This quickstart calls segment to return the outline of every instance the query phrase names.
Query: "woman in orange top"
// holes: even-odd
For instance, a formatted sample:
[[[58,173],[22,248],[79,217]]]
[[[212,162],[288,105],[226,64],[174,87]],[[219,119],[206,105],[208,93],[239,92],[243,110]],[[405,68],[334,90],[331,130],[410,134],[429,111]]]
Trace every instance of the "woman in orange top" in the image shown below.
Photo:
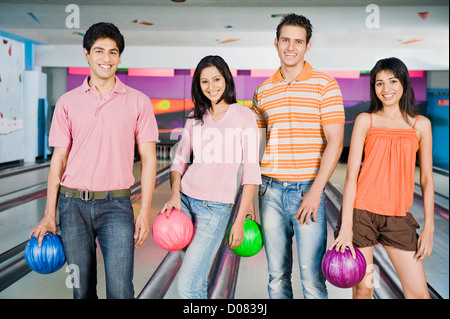
[[[373,265],[373,246],[380,242],[384,247],[396,270],[402,285],[405,298],[430,298],[428,291],[422,260],[430,255],[433,243],[434,221],[434,192],[432,166],[432,142],[431,123],[426,117],[420,116],[415,107],[415,100],[407,69],[403,62],[396,58],[389,58],[378,61],[370,74],[370,84],[371,102],[368,111],[357,116],[353,130],[347,167],[342,208],[335,240],[330,249],[334,249],[344,251],[347,246],[355,257],[353,245],[359,248],[366,260],[368,266]],[[419,225],[408,211],[413,202],[414,190],[414,176],[417,150],[420,164],[420,182],[422,190],[424,206],[424,227],[419,237],[416,232]],[[368,270],[365,278],[353,288],[353,298],[372,298],[373,294],[372,273]],[[361,168],[363,153],[364,162]]]

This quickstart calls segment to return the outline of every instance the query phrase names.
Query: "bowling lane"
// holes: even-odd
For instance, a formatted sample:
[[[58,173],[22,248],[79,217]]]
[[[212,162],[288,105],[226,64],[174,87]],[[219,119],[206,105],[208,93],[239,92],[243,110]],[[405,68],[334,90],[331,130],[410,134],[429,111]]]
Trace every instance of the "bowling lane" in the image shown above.
[[[31,272],[15,283],[0,293],[0,299],[17,298],[57,298],[72,299],[72,294],[70,278],[65,266],[54,274],[42,275]],[[266,256],[264,249],[255,256],[247,258],[240,258],[240,264],[234,298],[239,299],[268,299],[267,287],[268,277]],[[135,251],[135,273],[134,278],[135,294],[136,298],[167,253],[156,245],[150,234],[144,245]],[[165,201],[170,197],[170,186],[168,181],[161,184],[156,188],[152,205],[152,221]],[[447,257],[446,267],[441,267],[442,261],[432,261],[430,256],[430,266],[426,265],[429,281],[433,276],[428,268],[440,268],[441,274],[445,280],[443,284],[447,289],[447,297],[439,292],[444,298],[448,298],[448,248],[445,253]],[[292,278],[294,298],[302,298],[301,286],[296,251],[294,246],[293,271]],[[98,250],[98,292],[99,298],[105,298],[104,268],[100,253]],[[351,289],[343,289],[337,288],[327,283],[330,299],[346,299],[351,298]],[[340,164],[330,180],[336,188],[342,189],[345,175],[346,165]],[[140,204],[139,196],[137,195],[133,205],[135,213],[139,212]],[[164,298],[178,298],[172,286]],[[328,225],[328,247],[333,240],[332,228]],[[159,161],[159,168],[168,165],[163,161]],[[139,165],[137,165],[135,176],[139,176]],[[254,201],[258,212],[257,194]],[[443,268],[447,269],[447,275],[441,272]],[[447,247],[448,245],[448,227],[447,229]],[[440,235],[436,233],[435,237]]]
[[[7,288],[0,292],[0,299],[14,299],[18,298],[29,299],[72,299],[72,284],[66,264],[58,271],[52,274],[44,275],[31,272],[26,275]],[[135,271],[134,276],[135,296],[137,296],[167,253],[156,245],[150,233],[145,243],[140,247],[135,250]],[[156,188],[153,198],[151,210],[151,222],[158,213],[163,204],[170,197],[170,188],[169,181],[167,180]],[[18,236],[22,242],[27,240],[31,228],[35,226],[35,222],[40,220],[37,209],[29,210],[25,213],[23,218],[33,219],[22,226],[22,236]],[[98,277],[98,282],[97,286],[99,298],[105,298],[105,290],[104,267],[100,249],[98,246],[97,251],[98,267],[97,265]],[[134,196],[133,208],[136,215],[139,213],[141,200],[139,194]],[[157,167],[158,171],[168,166],[169,162],[165,160],[159,160]],[[135,162],[134,173],[137,182],[139,181],[140,165]],[[10,248],[7,243],[3,243],[4,237],[4,226],[1,230],[0,244]],[[8,214],[13,218],[14,214],[9,214],[4,211],[0,213],[0,218]],[[45,208],[45,197],[42,200]],[[16,228],[20,230],[21,226]]]
[[[0,210],[0,255],[12,248],[28,240],[29,233],[44,216],[46,201],[46,180],[48,172],[48,167],[26,172],[26,179],[29,181],[23,185],[22,190],[17,182],[11,183],[11,178],[16,179],[22,183],[25,178],[20,174],[9,176],[1,180],[2,189],[6,195],[0,197],[0,204],[14,201],[14,198],[30,195],[30,188],[33,188],[32,192],[37,191],[31,200],[23,202],[19,201],[11,205],[7,205],[6,209]],[[135,162],[133,172],[136,182],[140,181],[140,162]],[[168,160],[159,160],[157,164],[157,172],[170,164]],[[43,187],[38,186],[43,184]]]
[[[9,197],[8,195],[12,196],[19,191],[25,190],[43,184],[41,183],[46,183],[50,162],[45,163],[30,165],[26,165],[14,168],[5,169],[0,171],[0,202],[4,201]]]

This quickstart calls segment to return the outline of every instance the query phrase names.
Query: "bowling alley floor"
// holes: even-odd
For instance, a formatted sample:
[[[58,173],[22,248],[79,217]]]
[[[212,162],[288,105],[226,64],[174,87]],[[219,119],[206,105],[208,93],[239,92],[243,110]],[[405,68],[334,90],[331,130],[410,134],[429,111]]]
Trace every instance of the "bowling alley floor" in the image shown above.
[[[267,288],[269,275],[268,275],[266,255],[263,248],[257,255],[250,257],[241,257],[239,267],[234,299],[269,299]],[[294,242],[293,252],[293,259],[292,284],[294,299],[302,299],[303,295],[302,290],[295,243]],[[338,288],[326,282],[328,293],[330,299],[352,299],[352,289],[344,289]],[[176,277],[166,294],[165,299],[177,299],[179,296],[176,290]],[[333,241],[333,229],[328,225],[328,247]],[[256,212],[258,210],[258,203],[256,194],[254,200]],[[259,216],[257,220],[259,223]]]
[[[30,272],[12,285],[0,292],[0,299],[11,299],[15,298],[28,299],[72,299],[71,281],[65,266],[54,274],[44,275]],[[268,277],[266,256],[263,248],[256,256],[245,258],[240,258],[240,263],[234,299],[269,299],[267,289]],[[151,235],[143,245],[135,250],[135,268],[134,277],[135,295],[136,298],[167,253],[156,245]],[[152,206],[152,219],[156,216],[162,206],[170,197],[170,189],[169,180],[159,185],[155,190]],[[294,299],[303,299],[296,250],[294,246],[292,282]],[[98,249],[98,286],[98,295],[101,299],[105,298],[105,291],[104,268],[100,249]],[[342,192],[345,175],[346,164],[339,164],[330,180],[335,187]],[[327,286],[330,299],[348,299],[352,297],[351,289],[342,289],[334,287],[327,282]],[[179,298],[175,288],[175,280],[166,294],[165,299]],[[435,183],[439,184],[436,188],[443,188],[442,192],[448,191],[448,176],[446,182],[435,179]],[[328,226],[328,246],[332,244],[333,238],[332,227]],[[132,203],[136,214],[140,211],[140,198]],[[448,251],[447,254],[447,276],[446,280],[447,286],[446,291],[448,299]],[[433,261],[432,265],[427,267],[441,268],[438,262]],[[135,165],[135,176],[139,176],[139,165]],[[166,167],[168,163],[159,163],[159,168]],[[448,221],[446,222],[447,236],[448,240]],[[254,202],[257,208],[256,194]]]
[[[54,273],[46,275],[39,274],[32,271],[4,290],[0,292],[0,299],[72,299],[72,284],[66,264],[58,271]],[[150,234],[145,243],[140,247],[135,250],[135,259],[134,280],[135,296],[138,295],[161,262],[167,253],[156,245]],[[151,222],[170,195],[169,181],[163,183],[157,188],[153,199],[151,211]],[[98,298],[103,299],[106,297],[103,261],[99,246],[97,244],[97,263],[98,281],[97,286]],[[133,202],[133,207],[135,214],[139,214],[140,204],[140,199]],[[157,171],[169,165],[169,161],[158,161]],[[137,163],[134,168],[134,174],[137,180],[139,180],[140,165]],[[28,235],[33,226],[26,224],[27,229],[26,232]],[[39,221],[33,217],[33,225]]]
[[[0,292],[0,299],[72,299],[71,279],[66,265],[54,274],[44,275],[30,272],[12,285]],[[268,277],[266,256],[263,248],[255,257],[241,258],[235,294],[236,299],[268,299],[267,287]],[[135,250],[135,260],[134,285],[136,298],[167,253],[156,245],[150,233],[144,245]],[[170,184],[167,180],[155,189],[152,206],[152,219],[156,216],[164,203],[170,196]],[[99,299],[105,298],[104,265],[99,247],[97,251],[97,263],[98,279],[97,290]],[[294,261],[292,278],[294,298],[302,298],[302,294],[296,253],[294,253]],[[347,289],[339,289],[329,284],[329,297],[334,299],[351,298],[351,291]],[[166,294],[165,299],[172,299],[179,298],[175,288],[175,280]],[[134,212],[138,214],[140,207],[140,198],[133,203]],[[138,165],[135,169],[135,176],[139,173]],[[332,238],[332,233],[327,237]],[[257,199],[254,203],[257,207]],[[333,231],[329,226],[329,232]]]

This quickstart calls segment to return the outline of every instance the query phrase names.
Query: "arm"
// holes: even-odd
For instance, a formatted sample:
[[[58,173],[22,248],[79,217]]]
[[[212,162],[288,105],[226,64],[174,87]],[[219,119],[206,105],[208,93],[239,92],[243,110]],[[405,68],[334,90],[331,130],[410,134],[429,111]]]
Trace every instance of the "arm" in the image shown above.
[[[432,134],[430,121],[424,117],[420,117],[416,126],[416,127],[419,132],[419,151],[418,151],[420,166],[420,181],[424,206],[424,227],[419,237],[417,251],[414,258],[419,261],[428,257],[431,253],[433,245],[434,221],[434,186],[432,165]]]
[[[41,246],[43,237],[48,230],[56,235],[56,205],[57,205],[59,189],[61,180],[66,167],[70,149],[58,147],[55,147],[52,157],[48,176],[47,187],[47,194],[46,207],[44,216],[37,226],[30,232],[30,239],[33,235],[40,240],[38,240],[38,245]]]
[[[303,199],[297,213],[297,218],[302,225],[305,220],[308,225],[311,218],[311,214],[313,214],[313,220],[317,221],[317,213],[320,203],[321,195],[325,186],[332,174],[337,164],[343,148],[344,124],[331,124],[323,126],[324,135],[327,141],[327,144],[322,157],[320,167],[317,175],[308,193],[303,196]]]
[[[193,151],[191,139],[193,127],[193,119],[189,118],[186,123],[185,127],[182,134],[181,140],[174,146],[176,150],[174,157],[172,161],[170,174],[171,196],[169,200],[164,204],[159,214],[165,213],[168,218],[173,207],[174,208],[181,211],[181,199],[180,195],[181,183],[181,179],[188,167],[188,165],[192,151]]]
[[[177,171],[171,171],[170,174],[171,196],[169,200],[163,206],[160,212],[162,214],[166,212],[167,218],[170,214],[170,211],[174,208],[181,211],[180,184],[181,186],[181,173]]]
[[[347,166],[347,172],[345,180],[344,189],[342,208],[342,219],[341,228],[336,239],[329,249],[335,247],[336,251],[341,250],[341,252],[345,252],[345,247],[349,247],[354,258],[356,257],[352,243],[353,235],[353,207],[356,195],[357,178],[359,174],[364,148],[365,139],[370,128],[370,116],[366,113],[362,113],[356,118],[353,130]]]
[[[135,232],[134,237],[136,241],[135,247],[139,247],[147,238],[150,231],[150,218],[149,220],[151,204],[155,186],[156,176],[156,151],[155,142],[144,143],[138,144],[138,150],[141,160],[141,209],[135,223]]]
[[[258,95],[258,90],[256,90],[253,98],[251,110],[252,110],[255,116],[257,124],[258,129],[259,143],[259,161],[260,163],[262,159],[264,154],[267,143],[267,124],[266,119],[264,115],[264,113],[261,109],[261,105],[259,96]]]
[[[243,187],[239,209],[233,225],[230,231],[228,242],[229,248],[233,249],[242,243],[244,236],[244,230],[243,226],[248,213],[254,221],[255,217],[253,202],[253,199],[257,185],[261,184],[261,174],[259,166],[259,136],[257,123],[252,112],[244,112],[244,117],[243,126],[245,132],[242,137],[243,167],[242,181]]]
[[[246,184],[243,187],[241,200],[237,216],[230,231],[228,242],[229,248],[233,249],[239,246],[243,242],[244,234],[243,226],[245,221],[246,216],[252,203],[253,198],[256,187],[256,185]]]

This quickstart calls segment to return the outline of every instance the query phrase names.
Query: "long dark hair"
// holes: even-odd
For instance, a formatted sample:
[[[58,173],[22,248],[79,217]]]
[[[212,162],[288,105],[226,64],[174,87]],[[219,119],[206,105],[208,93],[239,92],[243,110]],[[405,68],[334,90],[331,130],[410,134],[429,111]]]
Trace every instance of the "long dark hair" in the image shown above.
[[[236,98],[236,94],[234,81],[228,65],[221,56],[211,55],[203,58],[198,64],[195,70],[193,77],[191,90],[192,100],[194,104],[194,114],[190,117],[203,122],[203,117],[207,110],[208,110],[212,107],[211,102],[203,93],[200,84],[200,76],[203,69],[213,66],[217,68],[225,80],[226,86],[225,90],[217,103],[220,103],[223,99],[228,104],[237,103]]]
[[[399,59],[394,57],[379,60],[370,72],[370,105],[367,113],[373,113],[383,109],[383,105],[377,96],[375,90],[376,75],[382,71],[387,71],[392,73],[400,82],[403,88],[403,94],[399,102],[400,111],[405,121],[411,125],[408,116],[413,117],[420,115],[415,104],[415,97],[406,65]]]

